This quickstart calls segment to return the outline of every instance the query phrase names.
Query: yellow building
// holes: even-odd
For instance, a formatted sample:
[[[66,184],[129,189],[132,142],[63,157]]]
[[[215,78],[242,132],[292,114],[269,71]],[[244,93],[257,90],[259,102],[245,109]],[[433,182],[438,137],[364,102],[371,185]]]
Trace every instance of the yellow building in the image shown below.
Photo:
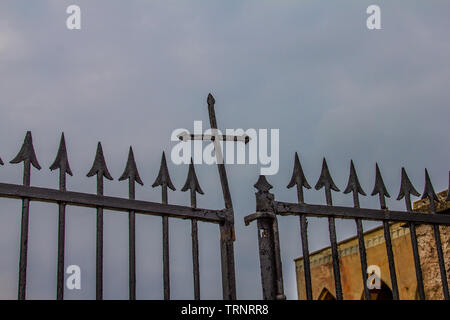
[[[418,299],[417,283],[410,234],[408,225],[401,223],[391,223],[390,227],[399,294],[401,300]],[[416,230],[426,298],[431,299],[443,299],[440,274],[433,233],[431,225],[417,225]],[[358,242],[358,238],[355,236],[338,243],[339,258],[343,298],[350,300],[359,300],[364,298]],[[364,232],[364,236],[367,258],[367,266],[374,265],[380,267],[382,285],[380,290],[371,291],[371,299],[392,299],[390,275],[385,243],[383,227],[381,226]],[[331,252],[331,248],[327,247],[310,254],[311,278],[313,299],[335,299],[335,290]],[[440,226],[441,236],[448,280],[450,283],[450,226]],[[303,257],[295,259],[298,297],[301,300],[306,299],[303,262]],[[438,194],[439,202],[437,206],[437,214],[450,214],[450,202],[446,202],[447,190]],[[425,212],[429,210],[429,200],[419,200],[414,203],[414,211]]]

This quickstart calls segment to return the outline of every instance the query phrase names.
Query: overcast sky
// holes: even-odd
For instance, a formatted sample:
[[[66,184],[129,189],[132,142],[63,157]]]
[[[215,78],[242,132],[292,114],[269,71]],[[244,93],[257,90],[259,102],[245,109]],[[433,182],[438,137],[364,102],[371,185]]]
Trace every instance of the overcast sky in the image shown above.
[[[177,128],[193,129],[193,120],[208,122],[206,98],[210,91],[216,98],[216,113],[220,128],[280,129],[280,171],[268,179],[278,200],[296,201],[296,191],[286,189],[293,169],[294,152],[298,152],[309,183],[313,186],[319,177],[322,157],[326,157],[336,185],[343,191],[347,182],[350,158],[354,160],[363,187],[368,194],[372,191],[377,161],[392,198],[387,201],[390,208],[403,209],[403,203],[395,201],[399,188],[401,167],[405,166],[413,184],[422,192],[424,181],[424,167],[428,169],[437,192],[448,188],[450,153],[445,143],[449,136],[450,102],[450,43],[448,39],[450,3],[441,1],[376,1],[381,8],[381,30],[368,30],[366,9],[374,1],[263,1],[168,1],[140,0],[122,1],[3,0],[0,4],[0,155],[6,165],[0,168],[0,181],[21,184],[22,165],[8,164],[18,151],[27,130],[31,130],[41,171],[32,170],[31,185],[58,188],[58,174],[47,169],[55,158],[61,131],[65,133],[69,159],[74,176],[68,178],[67,186],[69,190],[95,193],[95,179],[86,177],[94,158],[97,142],[101,141],[108,166],[115,181],[105,183],[105,194],[126,197],[128,193],[127,183],[117,181],[125,166],[129,145],[133,147],[143,187],[136,187],[137,199],[160,201],[160,190],[150,188],[158,172],[162,150],[171,153],[170,133]],[[256,224],[245,228],[243,217],[255,211],[254,187],[259,173],[259,165],[228,165],[227,169],[235,211],[236,230],[235,255],[238,298],[260,299],[261,291]],[[54,299],[56,291],[57,205],[31,203],[27,295],[31,299]],[[95,299],[95,210],[67,207],[66,265],[80,265],[82,273],[82,290],[64,291],[67,299]],[[137,298],[142,299],[162,299],[161,217],[137,216]],[[125,300],[128,296],[128,221],[126,213],[105,212],[105,233],[104,298]],[[20,200],[0,199],[0,298],[16,299],[20,228]],[[188,299],[193,297],[190,237],[190,222],[170,219],[171,289],[173,299]],[[202,298],[221,299],[219,234],[218,226],[201,223],[199,227]],[[302,255],[298,217],[282,217],[279,221],[285,289],[288,299],[297,299],[294,258]],[[198,197],[198,207],[222,209],[223,202],[217,170],[215,166],[197,165],[197,174],[205,195]],[[187,174],[187,165],[173,165],[168,156],[168,166],[177,191],[168,193],[170,203],[189,205],[189,194],[180,192]],[[310,219],[310,251],[329,246],[326,221]],[[71,3],[81,6],[82,30],[68,30],[66,9]],[[337,233],[340,240],[355,234],[355,222],[337,221]],[[323,190],[305,192],[305,201],[324,204]],[[333,193],[335,205],[352,205],[351,195]],[[361,201],[362,206],[377,208],[377,197],[364,197]]]

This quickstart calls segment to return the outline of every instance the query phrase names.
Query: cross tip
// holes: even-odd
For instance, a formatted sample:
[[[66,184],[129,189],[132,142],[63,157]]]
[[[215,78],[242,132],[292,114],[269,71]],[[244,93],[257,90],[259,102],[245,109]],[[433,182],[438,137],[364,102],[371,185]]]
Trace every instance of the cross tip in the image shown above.
[[[208,105],[212,105],[215,104],[215,100],[212,94],[210,93],[209,92],[207,99],[207,103]]]

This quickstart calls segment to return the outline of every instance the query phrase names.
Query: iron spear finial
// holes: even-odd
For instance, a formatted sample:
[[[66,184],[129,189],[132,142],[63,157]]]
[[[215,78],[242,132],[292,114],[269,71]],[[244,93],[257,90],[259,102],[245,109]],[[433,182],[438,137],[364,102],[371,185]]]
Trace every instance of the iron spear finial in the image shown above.
[[[97,149],[94,161],[92,166],[90,170],[87,175],[88,178],[97,174],[110,180],[114,180],[113,179],[108,170],[103,153],[102,146],[100,142],[98,142]]]
[[[49,169],[51,170],[60,169],[63,173],[67,173],[71,176],[73,176],[69,163],[68,159],[64,133],[62,133],[58,150],[56,157],[53,163],[50,167]]]
[[[321,173],[319,179],[316,184],[315,187],[316,190],[320,190],[321,188],[325,187],[325,189],[331,189],[337,192],[341,191],[338,188],[335,184],[333,180],[329,171],[327,163],[325,158],[324,156],[323,160]]]
[[[41,167],[38,162],[33,145],[31,131],[27,131],[23,144],[19,152],[14,159],[9,162],[13,164],[29,161],[36,169],[40,170],[42,168]]]
[[[299,160],[298,154],[299,153],[295,152],[294,167],[292,176],[287,188],[291,188],[295,185],[296,185],[301,188],[305,187],[303,188],[311,189],[311,187],[307,181],[307,180],[304,174],[301,164]]]
[[[354,165],[353,161],[351,159],[350,166],[350,173],[348,183],[346,188],[343,193],[347,194],[351,192],[358,194],[358,193],[364,196],[366,196],[366,194],[362,188],[359,181]]]
[[[401,200],[405,197],[410,198],[410,195],[419,196],[420,196],[420,194],[415,188],[411,182],[408,176],[404,167],[402,167],[401,174],[401,183],[400,190],[398,195],[397,200]]]
[[[305,176],[301,165],[299,159],[297,152],[295,152],[294,167],[292,176],[287,188],[292,188],[295,184],[297,187],[297,193],[298,201],[301,203],[305,202],[304,201],[303,188],[311,189],[311,187],[307,181],[306,177]]]
[[[168,169],[165,154],[163,151],[162,155],[159,173],[154,183],[153,183],[152,187],[162,186],[166,185],[169,188],[174,191],[176,190],[171,180]]]
[[[386,204],[385,197],[391,198],[386,188],[382,177],[380,171],[378,164],[377,162],[376,165],[376,175],[375,184],[373,190],[371,194],[373,196],[377,194],[379,195],[381,209],[387,209]]]
[[[180,190],[184,192],[188,190],[192,190],[193,192],[197,192],[200,194],[204,194],[203,190],[201,188],[197,178],[192,158],[189,167],[188,175],[186,181],[182,189]]]
[[[130,179],[130,181],[135,181],[140,184],[143,185],[143,183],[139,175],[134,157],[134,155],[131,145],[129,149],[128,159],[124,171],[118,180],[121,181],[126,179]]]
[[[433,200],[435,201],[439,201],[435,192],[430,178],[428,172],[426,168],[425,171],[425,184],[423,193],[421,199],[429,198],[428,199],[430,200],[430,204]]]

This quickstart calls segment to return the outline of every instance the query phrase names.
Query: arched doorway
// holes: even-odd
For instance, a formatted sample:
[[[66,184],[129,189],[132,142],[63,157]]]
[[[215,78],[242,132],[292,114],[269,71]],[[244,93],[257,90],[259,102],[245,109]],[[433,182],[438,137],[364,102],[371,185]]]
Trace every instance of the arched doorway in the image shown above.
[[[318,300],[336,300],[336,298],[331,294],[327,288],[323,288],[323,289],[320,294],[318,298]]]
[[[393,300],[393,297],[391,289],[387,286],[385,282],[381,280],[381,284],[380,289],[371,289],[369,290],[370,296],[370,300]],[[364,292],[361,297],[361,300],[365,300]]]

